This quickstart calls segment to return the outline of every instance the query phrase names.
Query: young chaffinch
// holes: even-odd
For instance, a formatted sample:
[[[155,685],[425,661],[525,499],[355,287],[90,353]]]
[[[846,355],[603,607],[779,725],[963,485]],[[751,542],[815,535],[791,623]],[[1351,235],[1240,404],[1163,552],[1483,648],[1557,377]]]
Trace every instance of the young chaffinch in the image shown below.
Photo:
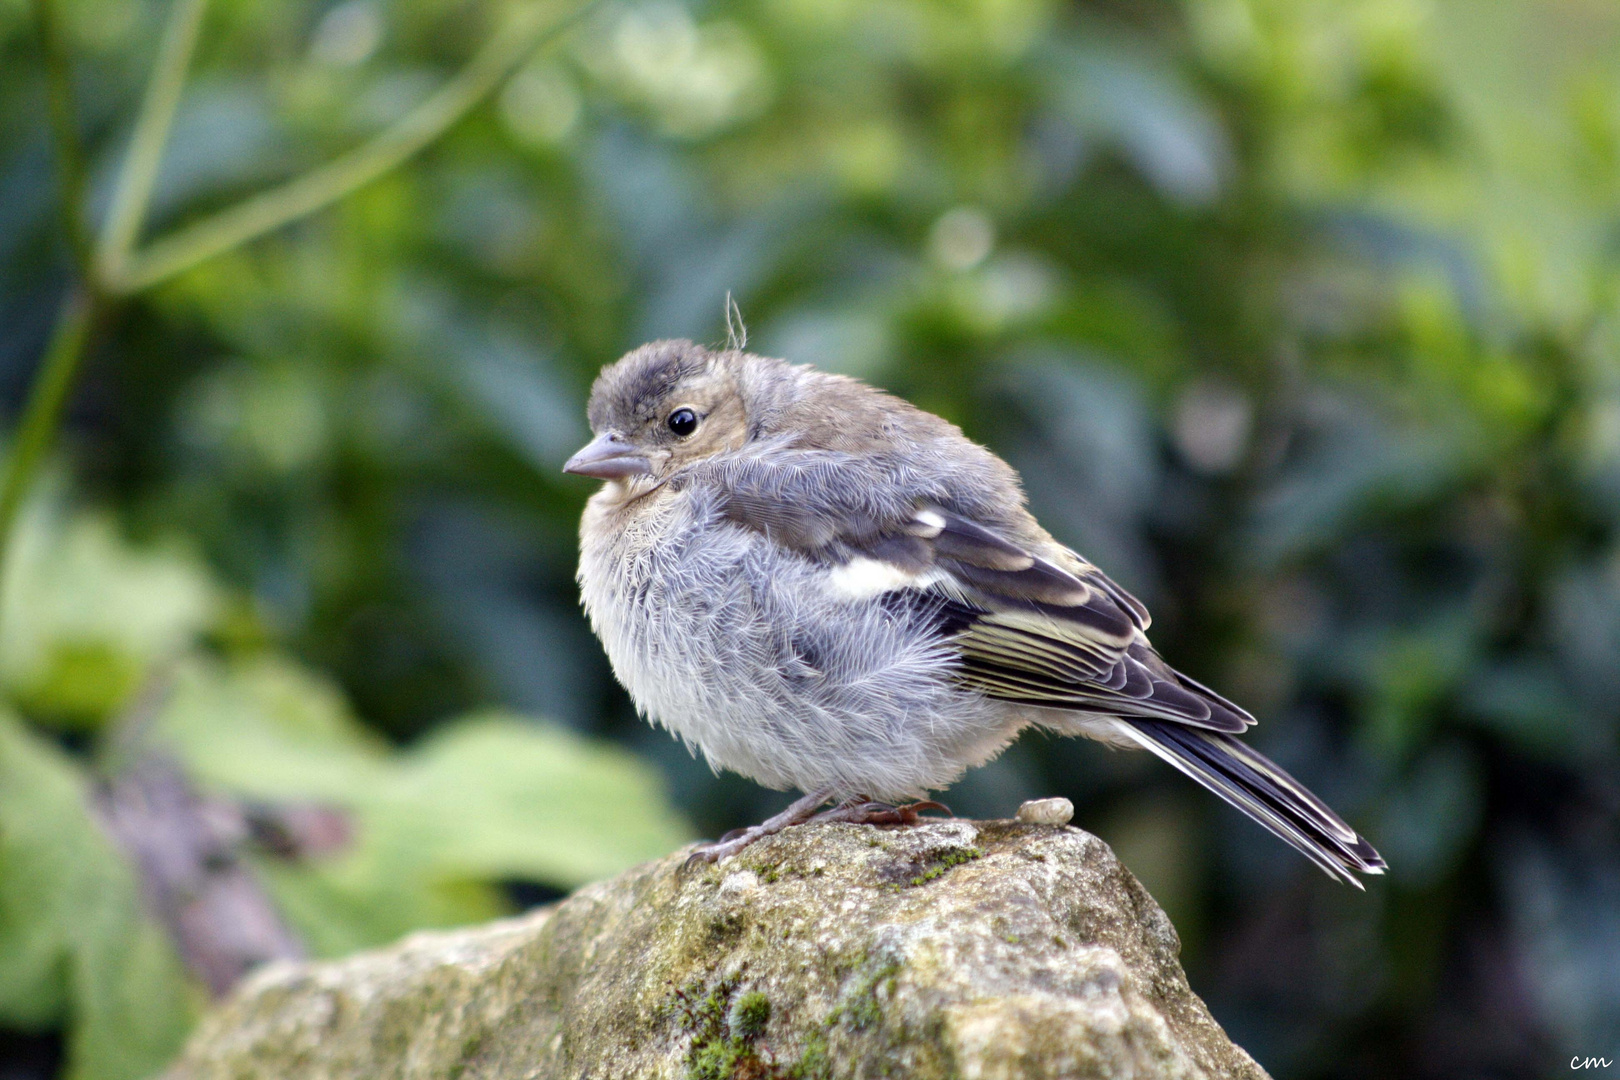
[[[851,821],[913,820],[913,808],[884,805],[924,797],[993,757],[1029,725],[1152,752],[1259,822],[1331,875],[1360,886],[1353,873],[1381,873],[1386,864],[1369,843],[1282,769],[1235,738],[1255,721],[1247,712],[1165,664],[1147,640],[1147,609],[1095,567],[1051,537],[1028,512],[1017,474],[945,420],[855,380],[735,350],[713,351],[685,340],[645,344],[603,370],[592,389],[587,413],[596,438],[570,460],[564,471],[607,480],[583,512],[578,577],[587,614],[618,676],[641,711],[704,753],[713,767],[731,769],[774,789],[806,793],[782,814],[699,849],[698,857],[717,860],[785,827],[815,818]]]

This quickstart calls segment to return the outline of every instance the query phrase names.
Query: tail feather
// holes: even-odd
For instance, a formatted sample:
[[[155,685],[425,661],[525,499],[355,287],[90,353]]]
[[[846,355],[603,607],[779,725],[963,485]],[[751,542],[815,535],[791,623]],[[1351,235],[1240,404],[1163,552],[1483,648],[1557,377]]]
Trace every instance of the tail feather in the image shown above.
[[[1273,762],[1230,735],[1151,719],[1121,718],[1118,731],[1242,811],[1296,849],[1331,876],[1362,888],[1355,874],[1382,874],[1387,865],[1375,849],[1311,792]]]

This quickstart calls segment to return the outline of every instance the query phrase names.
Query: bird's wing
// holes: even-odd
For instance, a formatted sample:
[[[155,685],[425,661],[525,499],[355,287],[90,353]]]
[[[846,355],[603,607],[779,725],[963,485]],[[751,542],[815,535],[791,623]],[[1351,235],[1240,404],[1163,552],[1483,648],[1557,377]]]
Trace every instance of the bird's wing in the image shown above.
[[[899,475],[895,465],[835,453],[795,451],[732,461],[710,476],[719,481],[724,516],[829,565],[832,588],[930,612],[961,658],[960,680],[990,696],[1029,705],[1162,720],[1220,732],[1243,732],[1254,720],[1246,712],[1167,666],[1147,642],[1148,613],[1143,605],[1099,570],[1067,550],[1038,551],[948,506],[951,493],[927,478]]]
[[[1153,752],[1260,823],[1335,877],[1358,886],[1356,873],[1383,873],[1385,862],[1367,841],[1283,769],[1233,737],[1255,722],[1247,712],[1168,666],[1147,642],[1148,612],[1139,602],[1079,556],[1050,542],[1019,543],[1017,523],[995,528],[958,501],[933,469],[906,472],[907,463],[818,452],[777,454],[770,460],[746,459],[712,475],[725,517],[827,566],[830,589],[923,615],[960,655],[959,679],[989,696],[1017,703],[1116,717],[1114,733]]]
[[[1157,719],[1223,732],[1241,732],[1254,722],[1247,713],[1174,671],[1158,657],[1144,634],[1150,620],[1144,606],[1099,570],[1064,550],[1066,566],[1017,544],[982,525],[934,506],[918,510],[909,529],[930,544],[934,574],[919,581],[923,595],[937,594],[944,624],[962,658],[961,680],[991,696],[1030,705]]]

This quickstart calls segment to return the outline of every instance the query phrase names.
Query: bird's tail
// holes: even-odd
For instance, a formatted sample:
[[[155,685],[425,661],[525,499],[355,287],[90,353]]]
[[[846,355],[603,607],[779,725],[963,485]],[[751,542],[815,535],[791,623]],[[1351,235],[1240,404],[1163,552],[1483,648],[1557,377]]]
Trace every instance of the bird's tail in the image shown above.
[[[1120,718],[1117,730],[1224,799],[1294,847],[1331,876],[1363,888],[1355,873],[1382,874],[1387,865],[1374,848],[1310,791],[1272,761],[1230,735],[1166,721],[1138,718]]]

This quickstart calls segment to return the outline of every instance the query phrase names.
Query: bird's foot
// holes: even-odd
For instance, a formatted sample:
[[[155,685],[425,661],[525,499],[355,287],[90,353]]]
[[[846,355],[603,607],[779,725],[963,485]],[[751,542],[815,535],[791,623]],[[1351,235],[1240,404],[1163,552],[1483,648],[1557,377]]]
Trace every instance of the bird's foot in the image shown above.
[[[780,813],[758,825],[728,831],[716,841],[697,845],[683,865],[683,871],[699,864],[711,864],[736,854],[755,842],[792,826],[812,821],[897,826],[913,826],[921,822],[923,812],[940,812],[948,816],[953,812],[944,804],[929,800],[899,806],[858,798],[848,800],[838,806],[818,813],[818,809],[827,801],[831,791],[822,791],[805,796]]]
[[[713,863],[737,853],[758,840],[774,834],[786,827],[770,828],[766,823],[745,828],[731,830],[716,841],[698,845],[687,859],[684,868],[690,868],[696,865]]]
[[[895,826],[914,826],[920,822],[922,813],[930,811],[941,812],[947,816],[952,816],[950,809],[938,801],[926,800],[900,806],[869,800],[850,800],[832,809],[821,812],[810,820],[820,822],[835,822]]]
[[[698,845],[689,856],[682,869],[688,869],[699,863],[713,863],[735,854],[755,842],[789,827],[812,819],[818,810],[832,794],[832,790],[822,790],[802,797],[780,813],[757,825],[729,831],[717,841]]]

